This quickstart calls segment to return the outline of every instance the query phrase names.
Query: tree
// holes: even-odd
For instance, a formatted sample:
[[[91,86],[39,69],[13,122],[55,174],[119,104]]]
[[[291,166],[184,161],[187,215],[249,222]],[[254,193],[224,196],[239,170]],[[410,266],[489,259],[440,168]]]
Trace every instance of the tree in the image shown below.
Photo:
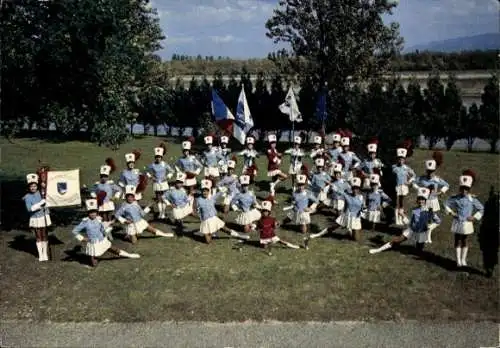
[[[492,75],[484,89],[482,96],[481,95],[482,104],[480,109],[482,121],[486,130],[485,135],[490,141],[491,146],[490,150],[491,154],[496,152],[496,144],[499,139],[499,81],[497,75]]]
[[[444,119],[444,135],[447,150],[450,150],[453,145],[460,137],[461,130],[460,121],[461,112],[463,112],[463,104],[461,94],[456,82],[456,78],[452,75],[450,75],[444,95],[444,108],[445,112]]]
[[[320,0],[303,1],[293,0],[280,0],[278,9],[274,10],[273,16],[266,22],[267,36],[275,42],[290,44],[291,50],[279,52],[280,70],[284,73],[288,69],[302,79],[311,78],[317,88],[327,82],[333,98],[329,98],[329,108],[337,118],[337,124],[343,125],[345,116],[337,111],[345,109],[348,91],[353,82],[365,81],[386,71],[393,57],[400,49],[403,41],[399,36],[399,26],[395,22],[385,26],[382,16],[391,14],[396,5],[396,1]]]
[[[467,140],[467,151],[472,152],[475,139],[481,137],[484,131],[484,127],[482,125],[481,115],[478,107],[476,103],[473,103],[470,107],[468,111],[464,108],[466,110],[462,110],[460,124],[462,132],[462,136]]]
[[[438,74],[430,75],[427,85],[427,87],[424,91],[424,95],[425,99],[424,104],[423,132],[424,136],[426,136],[428,140],[430,149],[434,148],[438,141],[445,136],[445,116],[446,112],[445,107],[445,94],[443,85]]]

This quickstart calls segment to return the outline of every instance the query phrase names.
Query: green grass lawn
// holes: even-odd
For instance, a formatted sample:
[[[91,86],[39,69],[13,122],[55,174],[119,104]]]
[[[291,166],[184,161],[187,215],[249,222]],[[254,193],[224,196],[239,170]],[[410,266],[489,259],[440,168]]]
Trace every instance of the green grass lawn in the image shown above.
[[[81,168],[81,184],[91,184],[98,179],[99,166],[111,155],[122,169],[125,153],[137,148],[142,149],[144,154],[136,165],[142,168],[152,160],[152,150],[161,139],[150,137],[136,140],[116,152],[81,142],[54,143],[25,139],[9,142],[1,138],[2,224],[0,259],[2,284],[0,296],[0,310],[3,319],[20,319],[66,321],[105,321],[200,320],[214,321],[275,320],[384,320],[407,319],[446,320],[496,320],[498,308],[497,271],[493,278],[486,278],[480,273],[482,262],[476,234],[471,237],[472,246],[469,252],[469,272],[454,271],[453,235],[449,232],[451,219],[444,216],[444,223],[433,233],[433,244],[427,246],[422,260],[411,254],[411,248],[404,245],[397,249],[370,256],[368,250],[377,239],[390,240],[392,231],[365,232],[363,241],[358,243],[338,237],[328,237],[312,241],[310,251],[274,248],[272,256],[268,256],[253,244],[244,245],[241,249],[235,248],[236,240],[222,238],[209,245],[190,238],[143,238],[134,246],[121,240],[118,230],[115,240],[117,246],[142,255],[140,260],[117,259],[110,255],[95,269],[85,268],[75,255],[76,240],[70,234],[71,229],[84,214],[82,210],[53,210],[53,220],[58,224],[52,231],[56,258],[53,262],[39,263],[36,257],[33,236],[26,230],[27,220],[20,198],[24,195],[25,174],[36,170],[39,160],[59,170]],[[480,178],[475,190],[482,202],[486,201],[491,184],[498,188],[498,155],[476,153],[446,152],[444,165],[438,173],[452,184],[450,194],[456,192],[458,176],[467,167],[475,168]],[[279,206],[273,214],[282,219],[290,188],[290,182],[278,189]],[[409,164],[419,173],[423,172],[423,161],[430,156],[430,151],[416,151]],[[284,227],[277,234],[290,241],[302,244],[302,234]],[[312,230],[331,225],[332,216],[314,215]],[[166,158],[170,162],[180,154],[179,145],[171,143]],[[200,222],[190,216],[186,223],[187,230],[195,230]],[[260,159],[260,179],[265,180],[266,162]],[[171,231],[173,226],[152,222],[165,231]],[[268,193],[256,187],[257,197],[265,197]],[[282,168],[289,168],[286,160]],[[153,197],[150,189],[147,199]],[[406,203],[411,204],[413,196]]]

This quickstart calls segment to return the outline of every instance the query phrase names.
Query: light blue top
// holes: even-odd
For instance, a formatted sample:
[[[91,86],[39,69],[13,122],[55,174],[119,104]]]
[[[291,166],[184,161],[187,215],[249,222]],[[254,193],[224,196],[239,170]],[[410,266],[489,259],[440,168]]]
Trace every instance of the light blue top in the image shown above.
[[[255,160],[258,156],[258,154],[256,150],[254,149],[245,149],[238,154],[244,157],[244,159],[243,163],[245,167],[249,167],[253,165],[255,162]]]
[[[217,187],[227,187],[228,190],[231,195],[235,194],[239,192],[239,185],[238,178],[236,175],[232,174],[233,175],[227,175],[222,178],[217,184]]]
[[[344,173],[346,173],[353,168],[361,164],[361,161],[356,154],[351,151],[343,152],[342,150],[338,155],[338,159],[342,159],[343,161],[343,167],[342,169]]]
[[[364,196],[361,194],[354,195],[344,192],[340,191],[339,194],[342,195],[346,203],[346,212],[349,216],[358,217],[359,217],[364,206]]]
[[[332,179],[326,172],[322,171],[319,173],[315,173],[312,175],[310,187],[311,191],[317,194],[318,193],[324,188],[325,188]]]
[[[203,164],[207,167],[216,167],[218,166],[218,162],[223,159],[223,158],[220,152],[214,147],[210,148],[212,149],[203,152]]]
[[[338,157],[343,148],[339,147],[337,148],[332,148],[328,149],[329,155],[330,153],[331,161],[336,162],[338,161]]]
[[[222,158],[222,160],[226,165],[229,160],[230,160],[231,154],[231,149],[226,147],[227,148],[222,148],[222,146],[219,150],[219,152]]]
[[[304,212],[304,208],[305,210],[309,205],[309,201],[312,201],[313,203],[317,203],[318,201],[314,194],[310,191],[309,190],[305,190],[300,192],[295,192],[293,193],[293,197],[294,211],[299,213]]]
[[[161,183],[166,181],[167,179],[167,175],[174,172],[173,168],[165,162],[161,161],[160,163],[153,163],[148,166],[147,171],[153,176],[153,180],[158,183]]]
[[[394,175],[395,173],[396,179],[396,186],[406,185],[413,180],[410,180],[415,177],[415,172],[410,167],[405,164],[401,165],[401,166],[394,164],[392,167],[392,171]]]
[[[350,192],[351,188],[348,182],[343,179],[340,179],[332,181],[331,191],[331,198],[334,200],[344,200],[344,196],[339,193],[341,192]]]
[[[72,234],[76,236],[82,232],[85,232],[89,241],[93,243],[99,242],[105,239],[105,229],[103,224],[97,216],[95,219],[85,218],[72,230]]]
[[[100,192],[106,192],[106,195],[103,201],[104,202],[108,202],[112,199],[113,195],[117,193],[118,192],[122,192],[122,189],[112,181],[108,181],[104,183],[99,182],[95,183],[92,189],[92,190],[96,195]]]
[[[36,211],[32,211],[32,209],[33,205],[38,204],[42,199],[41,195],[39,191],[34,192],[36,193],[30,193],[26,194],[23,198],[24,199],[26,208],[30,216],[30,218],[37,218],[42,217],[46,214],[50,214],[48,208],[44,208],[40,207]]]
[[[296,167],[302,164],[302,159],[305,155],[305,153],[301,148],[295,149],[297,148],[290,148],[283,153],[288,154],[291,156],[291,160],[290,161],[292,166]]]
[[[165,192],[163,196],[163,198],[172,204],[179,208],[182,208],[189,204],[189,198],[184,188],[176,189],[178,188],[173,187],[172,188]]]
[[[415,180],[415,184],[420,187],[426,188],[430,188],[430,186],[434,186],[434,190],[432,190],[430,194],[429,199],[437,198],[438,194],[443,187],[445,187],[449,188],[449,184],[444,180],[436,176],[429,178],[426,176],[420,176]]]
[[[208,198],[204,198],[203,196],[196,197],[196,209],[201,221],[205,221],[217,215],[217,211],[215,205],[217,199],[221,196],[221,192],[219,192],[214,195]]]
[[[419,207],[412,210],[412,212],[409,224],[410,229],[415,233],[422,233],[427,231],[430,223],[440,224],[441,220],[437,214],[433,212],[432,213],[425,208],[423,209]]]
[[[244,212],[246,212],[250,211],[257,202],[255,196],[252,192],[248,191],[247,192],[243,192],[237,193],[234,197],[231,202],[231,205],[235,204],[238,208]]]
[[[455,212],[457,216],[453,217],[461,223],[467,221],[467,218],[473,216],[473,214],[479,213],[482,216],[484,213],[484,207],[479,200],[471,195],[466,195],[458,194],[449,198],[445,203],[445,207],[448,212],[450,210]]]
[[[119,179],[119,183],[123,184],[125,186],[130,185],[137,186],[139,183],[139,177],[140,173],[139,169],[135,168],[133,169],[127,169],[123,170],[121,174]]]
[[[362,164],[362,168],[360,169],[364,170],[362,171],[368,174],[374,174],[374,169],[380,169],[383,167],[383,163],[378,159],[377,158],[373,159],[369,158],[371,159],[366,159]]]
[[[177,160],[176,165],[184,172],[189,172],[193,173],[195,172],[202,167],[201,163],[197,160],[195,156],[190,155],[187,157],[182,157]]]
[[[146,214],[136,201],[132,202],[134,203],[130,203],[126,202],[122,204],[120,208],[116,211],[115,216],[118,217],[116,218],[121,217],[125,219],[130,220],[134,223],[135,223],[141,220]]]
[[[385,202],[390,203],[391,201],[390,197],[386,194],[380,189],[377,190],[368,192],[366,195],[367,207],[369,211],[376,211],[380,209],[382,202]]]

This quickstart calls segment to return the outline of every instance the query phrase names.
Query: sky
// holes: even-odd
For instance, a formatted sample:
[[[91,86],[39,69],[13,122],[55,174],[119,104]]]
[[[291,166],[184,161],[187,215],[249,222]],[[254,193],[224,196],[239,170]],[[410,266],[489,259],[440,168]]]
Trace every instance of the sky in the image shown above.
[[[170,59],[173,53],[195,56],[199,54],[203,56],[228,56],[234,58],[261,58],[278,48],[266,35],[265,23],[278,5],[278,0],[153,0],[151,5],[157,9],[162,29],[167,37],[162,44],[164,48],[159,53],[163,58]],[[499,31],[499,0],[400,0],[399,4],[387,21],[396,21],[400,23],[400,33],[404,37],[406,48],[419,44],[464,36],[468,36]]]

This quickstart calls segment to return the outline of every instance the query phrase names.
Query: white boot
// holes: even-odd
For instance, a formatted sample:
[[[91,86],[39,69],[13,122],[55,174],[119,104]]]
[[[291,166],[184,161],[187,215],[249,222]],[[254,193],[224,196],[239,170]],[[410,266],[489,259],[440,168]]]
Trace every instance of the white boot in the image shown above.
[[[250,236],[247,234],[242,233],[232,230],[231,229],[230,235],[233,237],[246,240],[250,239]]]
[[[254,223],[251,224],[251,229],[252,231],[256,231],[257,227],[258,226]]]
[[[120,250],[119,255],[119,256],[127,258],[131,258],[135,259],[140,258],[140,255],[135,253],[129,253],[123,250]]]
[[[467,265],[467,259],[468,247],[463,247],[462,249],[461,260],[462,266],[466,267]]]
[[[43,260],[41,261],[47,261],[49,260],[48,253],[48,241],[43,241],[42,244],[42,248]]]
[[[382,252],[391,248],[392,246],[393,245],[389,242],[380,247],[375,249],[370,249],[369,252],[370,254],[374,254]]]
[[[457,266],[460,267],[462,266],[462,248],[458,247],[457,246],[456,250]]]
[[[287,242],[285,242],[285,245],[290,248],[295,249],[300,249],[300,246]]]
[[[174,234],[171,232],[164,232],[160,230],[156,229],[155,230],[155,235],[163,237],[174,237]]]
[[[403,225],[403,220],[401,215],[400,214],[401,209],[400,211],[400,209],[396,209],[395,212],[395,224],[399,226]]]
[[[433,223],[429,225],[427,233],[427,238],[426,243],[432,244],[432,240],[431,238],[432,232],[438,225],[434,223]]]
[[[314,239],[322,236],[328,233],[328,228],[326,228],[324,229],[319,232],[315,234],[310,234],[309,237],[305,237],[309,239]]]
[[[39,261],[44,261],[43,253],[43,249],[42,244],[44,242],[38,241],[37,240],[36,245],[37,249],[39,258]]]
[[[272,182],[270,184],[270,195],[274,196],[275,194],[275,184],[276,183]]]

